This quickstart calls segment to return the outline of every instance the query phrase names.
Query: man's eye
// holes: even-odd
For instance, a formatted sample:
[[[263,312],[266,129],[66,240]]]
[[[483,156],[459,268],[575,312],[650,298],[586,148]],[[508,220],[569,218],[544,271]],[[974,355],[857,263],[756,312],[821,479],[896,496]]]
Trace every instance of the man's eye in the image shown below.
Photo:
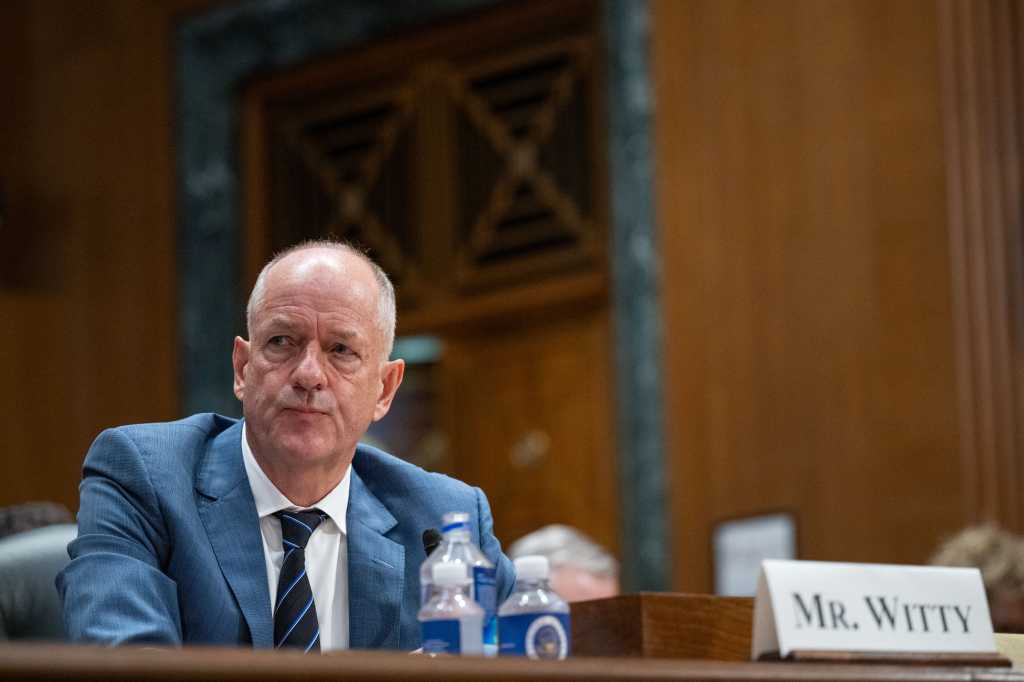
[[[355,352],[348,346],[344,344],[339,344],[334,345],[331,350],[333,354],[340,355],[349,355]]]
[[[268,344],[270,346],[281,347],[287,345],[288,341],[288,337],[283,335],[278,335],[268,338]]]

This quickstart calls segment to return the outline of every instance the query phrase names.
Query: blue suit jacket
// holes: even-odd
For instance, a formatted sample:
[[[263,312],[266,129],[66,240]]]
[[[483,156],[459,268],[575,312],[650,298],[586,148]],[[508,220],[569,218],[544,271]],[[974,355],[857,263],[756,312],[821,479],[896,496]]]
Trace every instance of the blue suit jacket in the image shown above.
[[[130,426],[104,431],[93,444],[85,460],[80,490],[79,537],[69,545],[70,563],[57,578],[68,636],[74,641],[119,643],[202,644],[272,646],[273,624],[259,521],[241,456],[241,422],[216,415],[202,413],[178,422]],[[492,532],[492,521],[487,500],[480,490],[439,474],[430,473],[371,447],[360,445],[354,458],[347,521],[350,647],[410,649],[420,646],[418,569],[425,558],[421,537],[424,529],[439,526],[443,512],[469,511],[473,539],[496,566],[499,604],[513,588],[513,569]]]

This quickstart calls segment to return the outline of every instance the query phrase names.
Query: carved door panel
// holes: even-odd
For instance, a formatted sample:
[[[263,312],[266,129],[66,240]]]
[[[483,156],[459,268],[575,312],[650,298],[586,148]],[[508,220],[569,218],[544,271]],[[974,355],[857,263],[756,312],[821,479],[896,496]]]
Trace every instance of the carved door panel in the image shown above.
[[[604,130],[599,41],[593,1],[575,0],[555,5],[539,2],[508,5],[477,19],[372,46],[307,69],[253,84],[245,94],[247,156],[250,181],[248,278],[253,280],[266,255],[301,240],[331,235],[361,244],[377,259],[396,283],[403,331],[437,328],[438,321],[473,321],[481,310],[507,303],[509,291],[530,289],[529,305],[563,298],[561,282],[602,295],[607,271]]]

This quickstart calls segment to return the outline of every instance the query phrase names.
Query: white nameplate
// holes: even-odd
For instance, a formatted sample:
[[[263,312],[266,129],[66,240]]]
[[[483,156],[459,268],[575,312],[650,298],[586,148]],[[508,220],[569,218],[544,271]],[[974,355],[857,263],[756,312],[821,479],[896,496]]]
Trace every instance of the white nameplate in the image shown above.
[[[777,653],[783,658],[796,649],[813,651],[995,653],[996,649],[988,607],[980,574],[977,569],[794,561],[767,560],[762,562],[755,604],[752,657],[755,661],[764,653]]]

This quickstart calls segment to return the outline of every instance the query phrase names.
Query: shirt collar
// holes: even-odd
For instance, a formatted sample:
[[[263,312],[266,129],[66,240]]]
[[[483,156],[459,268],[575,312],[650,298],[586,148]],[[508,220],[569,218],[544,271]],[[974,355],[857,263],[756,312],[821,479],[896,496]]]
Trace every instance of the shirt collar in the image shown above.
[[[301,509],[290,501],[274,484],[260,467],[253,454],[247,440],[246,426],[243,419],[241,445],[244,465],[255,502],[258,515],[261,519],[282,510]],[[343,533],[347,534],[347,525],[346,521],[351,479],[351,464],[339,484],[313,506],[324,512]]]

